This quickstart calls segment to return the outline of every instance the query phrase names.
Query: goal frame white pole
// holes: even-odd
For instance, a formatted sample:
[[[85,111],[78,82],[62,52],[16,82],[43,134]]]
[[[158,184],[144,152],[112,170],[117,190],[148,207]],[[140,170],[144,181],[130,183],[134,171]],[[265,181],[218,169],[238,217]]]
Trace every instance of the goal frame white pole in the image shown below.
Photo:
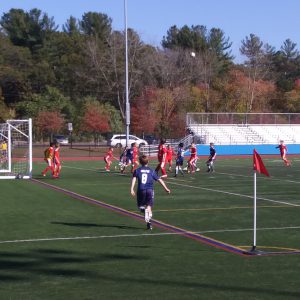
[[[1,170],[0,171],[2,173],[12,173],[12,147],[13,147],[12,143],[12,139],[11,130],[13,129],[17,131],[27,138],[28,140],[28,150],[27,148],[28,154],[28,171],[24,174],[14,174],[0,175],[0,179],[31,179],[32,177],[32,170],[33,166],[32,161],[32,120],[30,117],[29,119],[23,120],[8,120],[6,121],[7,127],[7,154],[8,168]],[[28,122],[28,132],[27,134],[23,132],[16,127],[10,124],[14,122],[21,122],[19,123],[25,122],[23,123]]]

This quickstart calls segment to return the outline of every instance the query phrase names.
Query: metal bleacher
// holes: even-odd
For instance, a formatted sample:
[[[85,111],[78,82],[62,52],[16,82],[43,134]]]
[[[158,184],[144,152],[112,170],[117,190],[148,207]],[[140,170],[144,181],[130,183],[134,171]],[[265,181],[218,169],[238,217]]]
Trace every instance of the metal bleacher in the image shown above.
[[[187,116],[187,128],[193,133],[194,137],[200,137],[204,144],[208,144],[211,142],[221,145],[266,144],[277,144],[280,140],[284,140],[288,144],[300,144],[300,114],[239,114],[235,113],[229,114],[215,113],[203,114],[189,113]]]

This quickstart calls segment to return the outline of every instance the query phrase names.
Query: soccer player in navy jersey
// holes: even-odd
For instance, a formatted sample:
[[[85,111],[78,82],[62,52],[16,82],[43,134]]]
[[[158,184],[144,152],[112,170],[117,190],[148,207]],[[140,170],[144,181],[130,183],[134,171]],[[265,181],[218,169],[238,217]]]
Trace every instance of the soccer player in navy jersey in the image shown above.
[[[178,146],[176,158],[176,164],[175,173],[174,177],[177,177],[179,170],[184,177],[184,175],[182,168],[184,159],[184,154],[183,143],[180,143]]]
[[[134,189],[136,181],[138,182],[137,193],[137,205],[141,212],[144,212],[145,220],[148,229],[152,230],[151,220],[152,216],[152,209],[154,202],[154,181],[158,181],[164,188],[167,193],[170,193],[170,189],[166,185],[163,180],[159,177],[155,171],[148,166],[149,161],[147,156],[142,155],[139,159],[141,166],[134,171],[131,184],[131,195],[135,196],[136,194]]]
[[[123,149],[119,158],[119,167],[122,174],[124,170],[126,165],[126,153],[128,148],[126,145]]]
[[[208,168],[207,171],[208,172],[214,172],[214,162],[216,158],[216,151],[214,147],[214,143],[210,143],[210,154],[208,159],[206,163]]]
[[[125,162],[124,166],[121,171],[123,174],[125,171],[128,166],[132,166],[133,162],[133,147],[129,148],[126,147],[125,158]]]

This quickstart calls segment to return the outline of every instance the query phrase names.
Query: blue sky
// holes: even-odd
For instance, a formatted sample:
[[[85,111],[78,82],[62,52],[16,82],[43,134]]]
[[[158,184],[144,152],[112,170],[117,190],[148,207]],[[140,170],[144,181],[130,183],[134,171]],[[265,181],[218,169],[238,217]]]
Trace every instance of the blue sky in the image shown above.
[[[184,25],[205,25],[208,29],[215,27],[222,29],[227,37],[233,42],[232,51],[238,63],[243,60],[239,53],[239,48],[242,40],[251,33],[256,34],[264,41],[279,49],[285,39],[289,38],[297,44],[300,50],[300,0],[294,0],[204,0],[127,0],[128,14],[128,26],[136,30],[145,42],[158,46],[169,28],[173,25],[180,27]],[[119,30],[124,28],[124,0],[10,0],[0,0],[0,16],[11,8],[21,8],[27,11],[33,8],[38,8],[54,17],[56,24],[62,26],[71,15],[80,19],[84,12],[93,11],[105,13],[112,18],[113,29]]]

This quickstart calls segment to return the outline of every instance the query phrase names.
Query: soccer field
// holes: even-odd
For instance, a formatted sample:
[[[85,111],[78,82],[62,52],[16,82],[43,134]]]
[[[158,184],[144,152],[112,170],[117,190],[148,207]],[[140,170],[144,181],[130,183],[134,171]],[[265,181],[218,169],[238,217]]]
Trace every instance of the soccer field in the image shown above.
[[[253,171],[252,160],[245,158],[223,159],[216,160],[216,172],[208,175],[202,158],[199,164],[201,170],[192,175],[174,178],[172,173],[165,181],[171,190],[171,195],[166,194],[158,183],[155,188],[154,227],[152,232],[146,231],[144,222],[136,210],[136,200],[130,196],[130,174],[121,175],[117,172],[105,173],[103,161],[64,161],[60,180],[39,176],[45,163],[39,162],[34,165],[34,180],[1,180],[1,213],[0,252],[1,256],[0,291],[1,299],[246,299],[300,299],[300,254],[291,254],[300,250],[300,223],[299,218],[300,198],[300,160],[294,158],[292,167],[287,169],[279,158],[269,158],[263,159],[271,177],[257,175],[257,247],[262,255],[242,255],[243,251],[250,250],[253,242]],[[279,255],[278,252],[290,253]]]

